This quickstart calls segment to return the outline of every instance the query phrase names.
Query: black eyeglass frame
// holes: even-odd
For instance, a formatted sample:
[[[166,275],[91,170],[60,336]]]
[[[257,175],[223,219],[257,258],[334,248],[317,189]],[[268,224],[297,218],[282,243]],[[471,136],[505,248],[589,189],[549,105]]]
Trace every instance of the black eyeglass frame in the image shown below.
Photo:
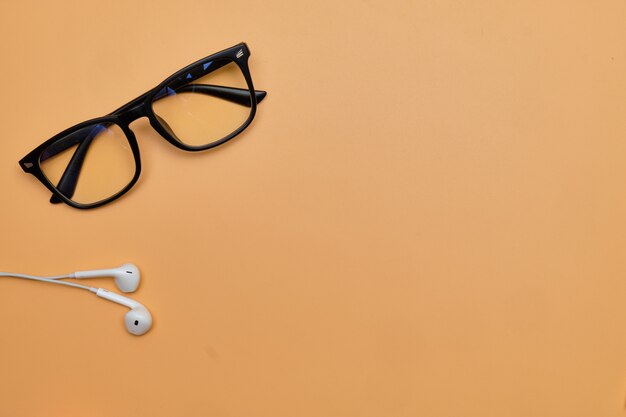
[[[147,117],[152,127],[164,138],[173,145],[182,150],[194,152],[207,150],[220,145],[232,139],[248,127],[256,114],[257,102],[261,101],[266,95],[266,91],[255,91],[248,64],[250,53],[248,46],[243,42],[201,59],[187,66],[173,74],[152,89],[105,116],[88,120],[73,126],[52,137],[27,154],[19,163],[23,171],[33,175],[54,194],[50,203],[63,202],[77,209],[89,209],[99,207],[117,199],[129,191],[135,184],[139,178],[141,171],[140,151],[136,138],[129,125],[136,120],[142,117]],[[237,129],[221,139],[199,146],[188,145],[177,139],[174,135],[167,131],[159,121],[152,106],[156,95],[173,82],[207,62],[227,59],[238,65],[242,72],[246,81],[249,95],[250,113],[248,119]],[[67,197],[56,188],[44,174],[40,165],[40,157],[47,148],[58,140],[69,136],[73,133],[87,127],[111,123],[120,127],[126,136],[132,151],[135,161],[135,174],[129,183],[117,193],[105,199],[92,203],[85,204],[76,202]]]

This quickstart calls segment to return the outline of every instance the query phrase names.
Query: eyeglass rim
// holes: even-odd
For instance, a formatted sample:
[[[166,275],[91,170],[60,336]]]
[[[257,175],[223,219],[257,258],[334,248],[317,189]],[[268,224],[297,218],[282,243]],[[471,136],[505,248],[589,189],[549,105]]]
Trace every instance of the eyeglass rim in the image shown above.
[[[69,128],[61,132],[35,149],[32,153],[37,158],[26,161],[25,158],[19,162],[22,167],[26,167],[25,171],[35,176],[50,191],[63,202],[73,207],[81,209],[87,209],[99,207],[112,201],[120,197],[129,191],[139,179],[141,172],[141,165],[140,150],[135,136],[132,130],[126,125],[121,124],[116,116],[104,116],[98,118],[87,120]],[[52,183],[44,173],[41,167],[40,160],[41,155],[50,145],[58,140],[68,136],[75,132],[88,127],[107,123],[114,124],[121,128],[131,148],[135,163],[135,172],[130,182],[118,192],[104,199],[91,203],[82,203],[72,200],[59,191],[56,186]]]

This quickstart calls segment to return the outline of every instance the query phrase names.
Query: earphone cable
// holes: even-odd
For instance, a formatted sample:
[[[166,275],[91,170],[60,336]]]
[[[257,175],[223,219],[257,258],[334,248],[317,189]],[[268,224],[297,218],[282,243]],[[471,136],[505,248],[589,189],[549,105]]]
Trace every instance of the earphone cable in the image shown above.
[[[5,272],[0,272],[0,277],[8,277],[31,280],[73,287],[86,290],[95,293],[97,292],[97,288],[82,285],[63,281],[57,281],[58,279],[67,278],[72,278],[72,275],[66,275],[47,277],[46,278],[24,274],[13,273]]]

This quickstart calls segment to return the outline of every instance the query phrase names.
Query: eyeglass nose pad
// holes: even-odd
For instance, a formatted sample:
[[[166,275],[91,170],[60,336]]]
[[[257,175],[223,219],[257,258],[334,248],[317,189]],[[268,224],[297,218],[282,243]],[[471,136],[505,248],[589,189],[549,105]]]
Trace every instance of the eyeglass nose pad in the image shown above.
[[[161,125],[166,131],[169,134],[175,139],[180,142],[182,142],[180,140],[173,131],[172,129],[166,121],[159,116],[155,114],[156,119],[158,120]]]

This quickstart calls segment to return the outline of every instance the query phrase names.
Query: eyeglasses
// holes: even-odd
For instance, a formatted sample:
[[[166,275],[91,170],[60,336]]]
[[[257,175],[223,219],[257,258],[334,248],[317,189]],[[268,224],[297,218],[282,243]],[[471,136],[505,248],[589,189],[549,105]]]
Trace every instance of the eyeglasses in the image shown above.
[[[151,125],[162,137],[175,146],[186,151],[200,151],[209,149],[229,141],[243,131],[254,118],[257,104],[266,96],[266,91],[255,91],[248,67],[249,49],[244,42],[200,60],[180,70],[149,91],[133,100],[106,116],[82,122],[54,136],[26,155],[19,163],[25,172],[33,175],[52,192],[51,203],[55,204],[63,202],[75,208],[84,209],[94,208],[110,202],[125,194],[138,180],[141,168],[138,144],[129,124],[142,117],[147,117]]]

